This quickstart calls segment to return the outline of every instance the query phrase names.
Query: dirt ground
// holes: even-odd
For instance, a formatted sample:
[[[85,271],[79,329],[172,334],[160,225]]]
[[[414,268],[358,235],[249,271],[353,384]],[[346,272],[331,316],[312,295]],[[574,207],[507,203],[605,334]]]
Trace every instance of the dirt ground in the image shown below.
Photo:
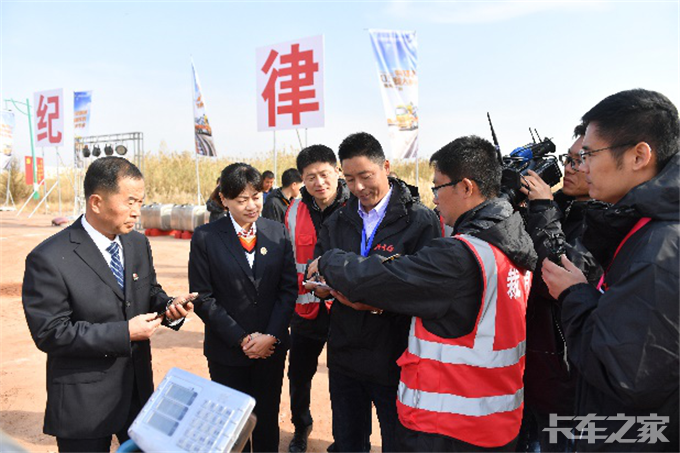
[[[56,215],[36,214],[30,220],[25,212],[18,217],[15,212],[0,212],[0,428],[26,449],[37,452],[57,452],[55,439],[42,433],[43,417],[46,399],[45,384],[45,355],[35,347],[28,330],[21,305],[21,289],[25,257],[36,245],[57,232],[61,228],[51,226],[51,221]],[[155,383],[159,383],[171,367],[178,367],[208,379],[207,364],[202,352],[203,334],[203,322],[192,313],[181,330],[177,333],[167,329],[159,329],[152,339],[153,364]],[[164,237],[152,237],[150,240],[159,281],[170,295],[188,291],[187,265],[190,241]],[[315,421],[308,452],[324,452],[332,441],[331,428],[331,415],[325,351],[320,358],[319,368],[313,382],[312,413]],[[279,418],[281,433],[280,451],[285,453],[293,431],[290,416],[288,382],[284,380]],[[379,429],[374,410],[373,420],[372,451],[381,451]],[[114,439],[113,452],[118,447]]]

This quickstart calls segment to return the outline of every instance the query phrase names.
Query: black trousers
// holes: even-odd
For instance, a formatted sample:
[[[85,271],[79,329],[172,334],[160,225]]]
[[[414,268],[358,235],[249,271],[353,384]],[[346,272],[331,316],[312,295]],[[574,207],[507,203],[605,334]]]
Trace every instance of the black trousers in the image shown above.
[[[503,446],[490,448],[481,447],[452,438],[447,436],[415,431],[409,429],[405,427],[399,422],[397,422],[396,431],[397,449],[401,452],[484,452],[488,451],[493,452],[514,452],[517,441],[517,437],[509,443]]]
[[[296,429],[300,429],[312,424],[313,420],[310,409],[312,380],[318,368],[318,359],[326,342],[323,340],[316,339],[297,334],[294,329],[291,329],[291,347],[290,351],[288,373],[290,397],[290,405],[292,418],[291,420]]]
[[[112,435],[91,439],[70,439],[59,437],[56,438],[58,447],[60,453],[71,452],[85,453],[88,452],[104,452],[109,453],[111,447]],[[133,390],[133,394],[130,406],[128,417],[122,429],[115,433],[120,445],[129,439],[127,431],[130,426],[143,407],[141,403],[136,384]]]
[[[256,401],[254,413],[258,419],[252,437],[253,443],[252,448],[254,452],[277,452],[279,448],[279,430],[278,419],[286,352],[278,349],[272,356],[266,359],[253,359],[251,366],[229,366],[209,360],[208,365],[211,378],[214,381],[252,396]],[[249,451],[250,447],[246,444],[243,451]]]

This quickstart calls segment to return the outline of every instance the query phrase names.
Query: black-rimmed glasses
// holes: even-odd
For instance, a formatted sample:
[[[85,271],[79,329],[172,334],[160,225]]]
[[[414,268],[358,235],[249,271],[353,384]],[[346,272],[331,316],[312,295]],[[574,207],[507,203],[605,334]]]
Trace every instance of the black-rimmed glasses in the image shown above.
[[[450,186],[454,186],[460,182],[462,180],[458,180],[454,182],[454,181],[437,186],[431,187],[432,192],[435,199],[438,199],[438,191],[442,188],[444,188]]]
[[[574,171],[578,171],[578,168],[581,163],[581,162],[580,158],[575,158],[573,157],[569,154],[563,154],[558,156],[558,159],[560,162],[565,168],[570,165]]]
[[[581,149],[579,152],[579,156],[582,163],[586,163],[589,156],[598,152],[623,147],[629,147],[634,145],[636,143],[623,143],[625,144],[614,145],[594,150],[587,150]]]

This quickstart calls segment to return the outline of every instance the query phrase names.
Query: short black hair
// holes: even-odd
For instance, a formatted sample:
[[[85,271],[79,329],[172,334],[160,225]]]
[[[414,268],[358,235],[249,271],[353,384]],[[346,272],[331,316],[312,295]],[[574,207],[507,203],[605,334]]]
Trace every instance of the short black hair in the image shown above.
[[[262,175],[257,169],[250,165],[245,163],[233,163],[223,169],[220,178],[220,191],[223,196],[228,199],[235,199],[250,185],[258,191],[262,191],[262,183],[263,179]]]
[[[282,187],[286,188],[290,186],[294,183],[301,183],[302,179],[300,173],[297,169],[293,168],[289,168],[283,172],[282,177]]]
[[[274,173],[268,169],[261,174],[262,179],[274,179],[275,177]]]
[[[454,182],[467,178],[476,182],[483,197],[489,199],[497,196],[500,191],[501,177],[502,171],[496,148],[489,141],[477,136],[465,136],[457,139],[438,150],[430,157],[430,165],[448,177]]]
[[[115,156],[98,158],[89,165],[84,180],[84,191],[86,199],[95,193],[117,193],[119,189],[119,180],[123,178],[140,179],[144,179],[141,171],[132,163],[124,158]]]
[[[575,127],[573,133],[573,138],[575,139],[579,137],[584,136],[586,132],[586,125],[583,123],[581,123]]]
[[[341,164],[344,160],[356,157],[366,157],[375,163],[381,165],[385,162],[386,158],[382,147],[377,139],[370,134],[363,132],[358,132],[348,136],[343,140],[338,149],[338,154]]]
[[[337,168],[337,160],[334,152],[327,146],[319,144],[315,144],[304,148],[298,155],[296,159],[296,164],[298,171],[302,174],[305,168],[316,163],[328,163]]]
[[[582,121],[586,126],[592,123],[596,123],[599,134],[613,145],[636,144],[643,142],[649,144],[656,156],[658,170],[662,169],[666,164],[678,151],[680,132],[680,121],[677,108],[667,97],[660,93],[643,89],[634,89],[617,93],[609,96],[600,102],[582,117]],[[610,149],[618,163],[627,149],[623,147]]]

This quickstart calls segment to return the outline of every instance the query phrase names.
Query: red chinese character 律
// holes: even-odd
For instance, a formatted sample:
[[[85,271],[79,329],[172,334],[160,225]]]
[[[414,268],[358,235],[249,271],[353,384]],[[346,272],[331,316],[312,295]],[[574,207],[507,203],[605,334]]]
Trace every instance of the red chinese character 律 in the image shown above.
[[[262,69],[265,74],[270,73],[269,79],[262,94],[263,99],[268,103],[268,123],[270,127],[276,126],[276,115],[287,114],[292,115],[292,124],[297,125],[301,123],[301,113],[319,111],[319,102],[300,102],[309,99],[314,99],[316,95],[316,89],[301,89],[314,85],[314,75],[319,69],[319,64],[313,60],[313,50],[300,51],[299,44],[292,44],[290,53],[281,55],[280,62],[281,68],[273,68],[274,63],[279,55],[275,50],[271,51]],[[284,78],[280,83],[281,92],[277,93],[276,87],[279,77]]]
[[[60,143],[62,136],[61,131],[59,131],[55,134],[53,133],[52,122],[55,120],[59,119],[59,96],[52,96],[48,97],[45,103],[45,97],[41,94],[36,114],[38,118],[37,127],[38,125],[38,132],[37,137],[39,141],[43,140],[48,137],[49,143]],[[48,114],[48,104],[54,105],[53,106],[52,112]],[[43,130],[47,128],[47,132]]]

